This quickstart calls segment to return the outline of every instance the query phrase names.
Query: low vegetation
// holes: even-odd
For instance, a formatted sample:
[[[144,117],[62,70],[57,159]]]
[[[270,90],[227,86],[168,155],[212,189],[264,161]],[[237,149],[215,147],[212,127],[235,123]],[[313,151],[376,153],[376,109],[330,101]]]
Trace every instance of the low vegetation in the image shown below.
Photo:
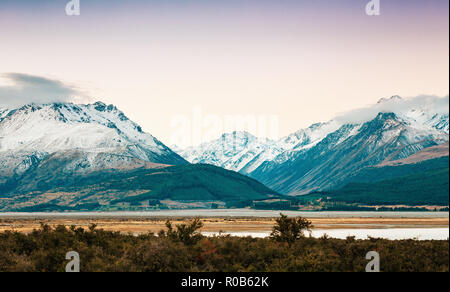
[[[312,223],[305,218],[300,217],[298,218],[289,218],[285,215],[281,214],[280,218],[276,219],[276,224],[273,228],[270,238],[276,241],[281,242],[286,242],[291,244],[299,240],[304,237],[304,231],[311,231]]]
[[[150,234],[136,236],[97,229],[94,224],[88,229],[60,226],[54,228],[44,225],[29,234],[25,234],[11,231],[0,233],[0,272],[63,272],[68,262],[65,258],[67,252],[76,251],[80,254],[82,272],[229,272],[315,272],[336,271],[363,272],[368,262],[364,256],[370,251],[377,251],[381,257],[381,270],[385,272],[413,271],[434,272],[449,272],[449,241],[421,241],[413,240],[393,241],[381,239],[356,240],[350,237],[345,240],[332,239],[327,237],[317,239],[305,236],[304,232],[310,227],[310,223],[303,218],[292,219],[282,216],[273,230],[272,237],[267,239],[245,238],[226,236],[204,237],[197,232],[203,224],[198,219],[189,224],[172,226],[171,222],[167,222],[167,229],[158,235]]]
[[[167,232],[161,231],[159,234],[160,237],[164,237],[166,236],[170,239],[175,242],[180,242],[186,245],[194,245],[200,241],[201,241],[203,237],[199,231],[203,227],[203,223],[199,219],[195,219],[191,224],[181,224],[176,226],[176,230],[172,227],[172,223],[169,221],[167,221],[166,226],[168,230]]]

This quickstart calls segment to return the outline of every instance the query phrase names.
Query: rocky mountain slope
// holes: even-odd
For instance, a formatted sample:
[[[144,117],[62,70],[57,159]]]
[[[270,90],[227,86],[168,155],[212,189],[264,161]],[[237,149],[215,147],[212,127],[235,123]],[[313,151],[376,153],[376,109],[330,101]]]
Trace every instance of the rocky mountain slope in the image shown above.
[[[323,190],[335,188],[344,185],[352,174],[366,167],[376,165],[388,161],[403,159],[425,148],[437,145],[448,141],[448,135],[437,130],[431,129],[426,130],[416,128],[392,113],[380,113],[375,119],[360,125],[344,125],[337,131],[329,135],[314,147],[305,152],[298,152],[288,161],[282,163],[272,162],[267,162],[250,175],[255,178],[281,192],[291,194],[300,194],[318,190]]]
[[[195,164],[199,163],[215,165],[227,169],[244,173],[248,173],[252,171],[265,161],[270,160],[282,153],[281,149],[276,146],[275,142],[268,139],[258,138],[247,132],[232,132],[234,133],[224,134],[221,138],[211,142],[202,144],[196,147],[190,147],[180,151],[179,154],[190,162]]]
[[[392,161],[385,162],[379,165],[379,167],[388,166],[406,165],[410,164],[414,164],[429,160],[436,159],[443,157],[449,157],[449,142],[442,144],[424,149],[404,159]]]
[[[290,159],[290,154],[295,152],[309,149],[318,143],[330,133],[338,129],[338,122],[332,121],[327,123],[321,123],[315,124],[306,129],[303,129],[278,141],[274,141],[269,139],[256,137],[248,132],[236,132],[223,134],[221,138],[195,147],[189,147],[185,149],[177,149],[177,152],[185,159],[194,164],[199,163],[209,164],[236,171],[246,174],[250,174],[265,162],[277,159],[277,161],[286,161]]]
[[[319,190],[335,189],[346,184],[351,176],[367,167],[404,159],[426,148],[449,142],[449,129],[448,98],[440,100],[438,106],[426,100],[420,102],[407,100],[395,96],[388,99],[382,99],[373,107],[360,110],[343,117],[338,117],[328,122],[315,124],[308,128],[299,131],[280,140],[251,148],[241,147],[237,155],[229,149],[231,142],[223,143],[219,140],[205,146],[180,153],[194,164],[199,156],[202,163],[209,163],[227,168],[233,168],[256,179],[278,191],[285,194],[297,195]],[[221,149],[221,153],[229,153],[226,162],[240,161],[239,167],[232,163],[225,163],[215,155],[214,151],[203,151],[209,147],[213,149]],[[253,159],[242,160],[238,157],[253,157]],[[252,141],[258,141],[257,137],[252,137]]]

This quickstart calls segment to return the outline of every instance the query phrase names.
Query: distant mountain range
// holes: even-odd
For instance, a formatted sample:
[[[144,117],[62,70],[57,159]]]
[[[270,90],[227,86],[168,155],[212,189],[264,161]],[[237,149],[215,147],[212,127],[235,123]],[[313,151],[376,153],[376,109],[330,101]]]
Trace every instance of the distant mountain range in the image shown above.
[[[278,194],[256,181],[239,174],[225,171],[216,167],[193,166],[154,137],[144,132],[140,126],[130,120],[114,106],[98,102],[94,104],[78,105],[67,103],[57,103],[42,105],[27,105],[17,109],[0,109],[0,210],[54,210],[98,209],[111,210],[117,208],[128,209],[127,201],[138,202],[141,195],[146,194],[141,201],[148,202],[149,198],[164,200],[199,201],[214,201],[225,204],[233,201],[269,198]],[[159,203],[163,207],[167,205]]]
[[[394,96],[388,99],[381,99],[374,107],[360,111],[370,118],[349,122],[340,117],[325,123],[317,123],[281,139],[277,141],[273,141],[257,138],[248,133],[240,132],[224,135],[221,139],[205,144],[180,151],[179,154],[187,160],[194,163],[198,162],[211,164],[238,171],[258,180],[266,185],[283,194],[298,195],[319,191],[337,189],[351,182],[353,177],[365,168],[382,164],[387,165],[409,157],[427,148],[443,144],[449,142],[449,129],[448,96],[447,106],[438,108],[426,102],[417,103]],[[428,155],[423,155],[421,159],[427,159]],[[366,114],[373,112],[373,116]]]
[[[289,208],[310,207],[327,209],[343,203],[346,208],[353,208],[356,204],[433,204],[448,205],[448,152],[449,130],[448,96],[445,109],[431,101],[413,102],[396,97],[384,99],[372,107],[322,123],[316,123],[277,141],[256,137],[243,131],[225,134],[217,140],[175,152],[130,120],[114,106],[99,102],[86,105],[76,105],[71,103],[33,104],[14,109],[0,109],[0,211],[137,210],[169,208],[270,207]]]

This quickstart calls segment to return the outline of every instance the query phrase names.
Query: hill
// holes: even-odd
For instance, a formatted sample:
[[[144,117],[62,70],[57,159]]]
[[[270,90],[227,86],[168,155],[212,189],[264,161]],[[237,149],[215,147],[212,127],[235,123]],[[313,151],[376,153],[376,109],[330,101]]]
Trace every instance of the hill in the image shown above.
[[[427,205],[449,206],[449,167],[443,169],[426,171],[421,173],[373,183],[352,183],[347,185],[341,189],[330,193],[332,200],[350,203],[357,203],[371,205],[408,205],[412,206]]]
[[[113,170],[94,172],[87,175],[75,175],[71,174],[34,181],[40,175],[32,174],[20,181],[20,192],[12,191],[7,195],[0,196],[0,211],[43,211],[112,210],[140,210],[155,207],[164,208],[171,204],[181,207],[197,202],[197,205],[188,205],[192,207],[202,207],[205,202],[212,202],[218,206],[237,207],[248,206],[252,200],[265,199],[279,196],[278,194],[255,180],[234,172],[208,165],[186,165],[152,169],[144,168],[124,171],[118,170]],[[29,185],[28,189],[23,187]]]
[[[348,179],[348,183],[373,183],[385,180],[393,179],[395,178],[413,175],[420,175],[422,172],[425,176],[427,172],[437,170],[448,169],[449,165],[449,156],[439,158],[427,160],[421,162],[408,164],[401,164],[385,166],[380,166],[368,167],[363,169]]]
[[[301,204],[320,205],[322,209],[334,209],[349,210],[353,208],[360,209],[369,206],[441,206],[449,206],[449,157],[440,157],[442,158],[427,160],[419,163],[409,164],[403,164],[395,166],[371,167],[365,169],[351,178],[351,182],[339,189],[320,192],[311,193],[307,195],[295,197],[295,200],[299,200]]]

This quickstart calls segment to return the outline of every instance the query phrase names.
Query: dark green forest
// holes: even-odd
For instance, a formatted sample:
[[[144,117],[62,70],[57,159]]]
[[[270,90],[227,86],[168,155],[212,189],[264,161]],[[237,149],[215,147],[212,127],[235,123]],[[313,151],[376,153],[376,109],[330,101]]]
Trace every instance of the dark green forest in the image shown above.
[[[351,203],[364,203],[369,205],[380,204],[386,204],[425,205],[431,205],[448,206],[449,202],[449,169],[434,170],[425,172],[416,175],[411,175],[394,179],[381,181],[376,183],[352,183],[339,190],[332,193],[332,199],[339,201],[343,201]]]
[[[383,166],[385,167],[373,166],[364,168],[348,179],[348,183],[371,183],[402,177],[413,175],[417,175],[421,173],[426,173],[430,171],[439,170],[449,169],[449,156],[439,158],[427,160],[420,162],[412,164],[397,165],[391,166]]]
[[[192,165],[168,167],[160,169],[138,169],[130,171],[105,171],[90,173],[84,176],[67,175],[63,173],[56,175],[46,175],[37,179],[32,174],[26,176],[15,182],[15,187],[3,192],[0,185],[0,211],[19,211],[23,212],[101,210],[106,211],[116,208],[130,210],[130,206],[139,205],[145,201],[156,202],[166,199],[181,201],[220,201],[225,203],[227,207],[246,207],[251,205],[252,200],[272,198],[281,195],[253,179],[235,172],[209,165],[200,165]],[[11,205],[11,198],[18,198],[12,202],[19,203],[23,201],[32,200],[40,193],[55,192],[59,191],[77,194],[70,202],[56,199],[45,203],[35,203],[31,206],[24,207]],[[99,205],[99,198],[104,198],[100,194],[107,194],[110,201]],[[129,196],[128,193],[140,191],[145,189],[145,192],[137,195]],[[24,191],[34,194],[28,197],[19,195]]]
[[[352,182],[347,184],[340,189],[313,193],[303,196],[296,197],[295,199],[302,204],[315,203],[320,202],[326,204],[324,209],[331,210],[364,210],[364,208],[355,205],[402,205],[415,206],[426,205],[449,206],[449,161],[448,157],[444,157],[415,164],[381,167],[372,167],[364,169],[352,178]],[[366,210],[371,210],[367,206]]]

